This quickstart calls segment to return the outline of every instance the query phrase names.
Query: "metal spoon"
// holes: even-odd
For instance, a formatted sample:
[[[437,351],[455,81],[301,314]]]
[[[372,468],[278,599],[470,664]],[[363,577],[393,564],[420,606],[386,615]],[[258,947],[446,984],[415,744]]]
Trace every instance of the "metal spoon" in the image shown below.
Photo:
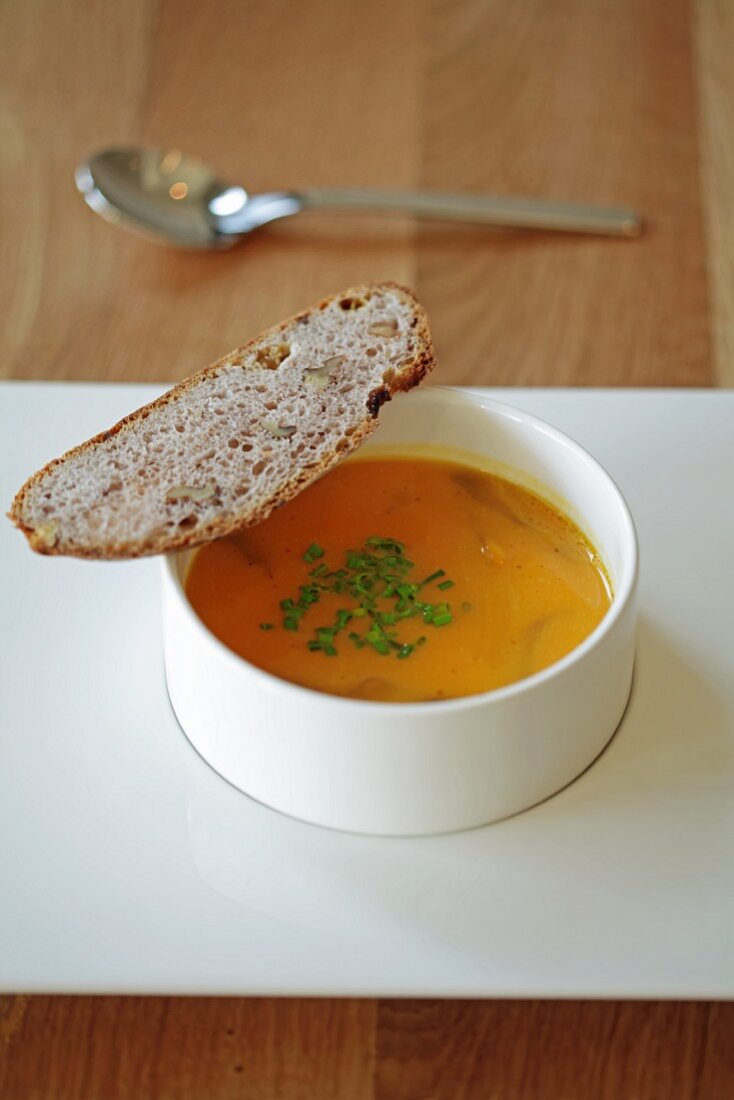
[[[399,214],[476,224],[634,237],[642,231],[641,218],[632,210],[539,200],[454,194],[353,189],[313,189],[250,195],[242,187],[221,181],[203,162],[175,151],[131,147],[106,149],[93,155],[76,170],[76,185],[90,207],[107,220],[126,226],[170,244],[192,248],[219,248],[232,246],[245,235],[271,221],[303,211],[350,211]]]

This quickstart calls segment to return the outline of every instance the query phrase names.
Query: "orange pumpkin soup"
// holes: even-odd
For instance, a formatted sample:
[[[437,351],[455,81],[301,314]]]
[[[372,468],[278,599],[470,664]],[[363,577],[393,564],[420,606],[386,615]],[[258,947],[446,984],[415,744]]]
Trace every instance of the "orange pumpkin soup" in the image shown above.
[[[386,702],[435,701],[479,693],[506,685],[547,667],[578,645],[597,626],[610,604],[610,589],[598,555],[571,521],[532,492],[474,467],[429,458],[361,458],[344,462],[259,525],[203,547],[194,558],[186,582],[187,597],[206,626],[230,648],[260,668],[288,681],[331,694]]]

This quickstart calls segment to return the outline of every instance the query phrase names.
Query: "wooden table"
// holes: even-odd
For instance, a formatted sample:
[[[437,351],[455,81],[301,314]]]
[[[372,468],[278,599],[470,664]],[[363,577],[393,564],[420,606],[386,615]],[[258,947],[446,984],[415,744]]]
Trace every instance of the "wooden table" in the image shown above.
[[[176,380],[276,320],[352,282],[388,277],[413,284],[431,314],[439,362],[435,380],[446,383],[706,386],[734,383],[734,4],[729,0],[376,0],[369,4],[320,1],[148,0],[8,0],[0,9],[2,63],[0,236],[2,312],[0,374],[10,378]],[[722,1098],[734,1095],[734,1006],[720,1004],[18,997],[3,997],[0,1012],[0,1095],[9,1098],[274,1097],[423,1098]],[[230,254],[182,254],[153,247],[104,224],[87,211],[72,186],[73,165],[90,148],[129,141],[177,145],[197,153],[252,190],[312,184],[396,185],[613,201],[636,206],[649,218],[646,235],[635,242],[410,225],[404,222],[313,215],[282,223]]]

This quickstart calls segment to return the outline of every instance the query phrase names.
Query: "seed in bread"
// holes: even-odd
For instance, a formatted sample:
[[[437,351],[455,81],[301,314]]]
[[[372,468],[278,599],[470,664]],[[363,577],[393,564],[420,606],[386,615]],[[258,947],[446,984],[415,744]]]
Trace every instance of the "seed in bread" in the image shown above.
[[[192,547],[261,521],[356,448],[373,431],[381,406],[397,392],[415,387],[433,366],[433,353],[426,315],[411,292],[390,282],[354,287],[279,325],[197,373],[104,432],[53,461],[29,479],[16,496],[9,514],[36,552],[106,559],[139,557]]]

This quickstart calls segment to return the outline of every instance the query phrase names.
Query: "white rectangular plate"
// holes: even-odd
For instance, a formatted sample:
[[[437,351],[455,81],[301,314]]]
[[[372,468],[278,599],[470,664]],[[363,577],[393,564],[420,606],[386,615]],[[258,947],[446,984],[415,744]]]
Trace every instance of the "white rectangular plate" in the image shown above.
[[[491,392],[548,420],[578,439],[607,467],[626,495],[638,525],[642,554],[641,615],[636,680],[626,718],[606,752],[580,779],[544,804],[502,823],[458,835],[407,840],[359,837],[308,826],[268,810],[227,785],[198,757],[179,729],[168,704],[163,676],[157,560],[107,564],[37,557],[8,522],[0,522],[0,989],[14,991],[226,994],[726,998],[734,988],[734,392],[517,390]],[[0,385],[0,500],[5,508],[29,471],[153,397],[155,387],[8,383]]]

